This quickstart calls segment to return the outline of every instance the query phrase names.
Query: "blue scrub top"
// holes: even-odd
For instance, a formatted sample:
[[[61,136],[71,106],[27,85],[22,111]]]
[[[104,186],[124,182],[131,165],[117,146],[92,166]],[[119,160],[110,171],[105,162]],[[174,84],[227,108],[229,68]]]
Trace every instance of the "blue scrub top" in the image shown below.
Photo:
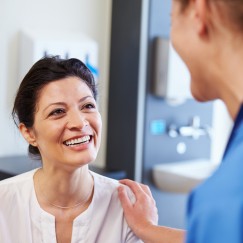
[[[186,243],[243,243],[243,106],[242,104],[236,120],[225,151],[222,162],[217,170],[214,174],[191,193],[188,204],[188,217],[187,226],[188,230],[186,239]]]

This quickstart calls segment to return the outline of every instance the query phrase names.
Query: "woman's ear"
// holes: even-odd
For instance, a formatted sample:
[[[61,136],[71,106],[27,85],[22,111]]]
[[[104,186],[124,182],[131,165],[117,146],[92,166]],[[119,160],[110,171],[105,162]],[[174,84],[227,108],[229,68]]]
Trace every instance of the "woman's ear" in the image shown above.
[[[29,144],[31,144],[31,145],[36,147],[37,145],[36,139],[33,129],[29,128],[26,127],[25,124],[21,123],[19,125],[19,129],[22,135]]]
[[[199,35],[203,36],[207,34],[208,32],[208,23],[207,14],[209,9],[208,6],[208,0],[192,0],[194,3],[195,19],[195,23],[196,29]]]

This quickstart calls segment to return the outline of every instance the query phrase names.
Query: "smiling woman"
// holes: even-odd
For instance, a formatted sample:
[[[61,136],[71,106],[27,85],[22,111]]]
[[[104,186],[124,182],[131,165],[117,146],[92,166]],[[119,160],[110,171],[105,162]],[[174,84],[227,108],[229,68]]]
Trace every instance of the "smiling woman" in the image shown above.
[[[12,113],[16,124],[24,138],[29,144],[29,154],[41,160],[43,167],[0,182],[0,242],[47,242],[83,242],[96,243],[141,242],[129,228],[123,215],[123,211],[118,199],[117,191],[118,183],[111,179],[102,176],[90,171],[88,167],[89,163],[95,160],[100,146],[102,123],[100,114],[98,110],[96,101],[97,93],[95,82],[89,69],[78,59],[72,59],[64,60],[57,57],[46,57],[34,64],[21,83],[17,93]],[[135,198],[129,191],[131,198]]]

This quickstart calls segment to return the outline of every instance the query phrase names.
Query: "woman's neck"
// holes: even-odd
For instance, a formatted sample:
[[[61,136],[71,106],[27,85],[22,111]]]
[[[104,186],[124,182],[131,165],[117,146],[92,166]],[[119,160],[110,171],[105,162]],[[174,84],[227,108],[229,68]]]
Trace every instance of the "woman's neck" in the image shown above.
[[[243,68],[242,70],[243,62],[243,39],[239,39],[238,41],[230,39],[222,40],[223,44],[221,46],[219,45],[220,52],[217,53],[216,58],[212,59],[212,62],[209,62],[210,67],[209,68],[211,72],[211,77],[212,87],[217,93],[216,98],[220,98],[225,104],[232,119],[235,120],[239,110],[240,106],[243,101]]]
[[[243,62],[241,62],[242,64],[234,62],[229,56],[229,58],[227,66],[222,74],[222,80],[219,85],[218,89],[220,93],[220,97],[218,98],[222,99],[225,104],[232,119],[235,120],[238,113],[240,107],[243,101],[243,72],[242,65],[243,67]],[[243,60],[243,56],[242,54],[242,58]]]
[[[36,172],[34,178],[35,186],[37,190],[39,198],[42,198],[42,201],[46,201],[46,204],[49,204],[53,206],[60,206],[60,208],[67,208],[72,207],[88,200],[92,193],[93,189],[93,180],[92,176],[89,171],[88,167],[87,165],[77,169],[72,172],[57,168],[48,168],[44,167]]]

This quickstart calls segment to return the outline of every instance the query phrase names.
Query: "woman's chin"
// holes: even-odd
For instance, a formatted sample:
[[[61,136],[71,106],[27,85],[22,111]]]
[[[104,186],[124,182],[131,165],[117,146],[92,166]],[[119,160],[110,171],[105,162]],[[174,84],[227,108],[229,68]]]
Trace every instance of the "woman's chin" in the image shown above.
[[[191,93],[194,99],[199,102],[203,102],[208,101],[208,100],[205,95],[204,95],[200,89],[196,89],[195,86],[191,85]]]
[[[193,98],[197,101],[199,102],[203,102],[208,101],[204,99],[200,96],[192,94]]]
[[[192,95],[195,100],[199,102],[206,102],[211,101],[215,99],[214,97],[210,97],[207,95],[205,95],[201,93],[196,93],[192,92]]]

